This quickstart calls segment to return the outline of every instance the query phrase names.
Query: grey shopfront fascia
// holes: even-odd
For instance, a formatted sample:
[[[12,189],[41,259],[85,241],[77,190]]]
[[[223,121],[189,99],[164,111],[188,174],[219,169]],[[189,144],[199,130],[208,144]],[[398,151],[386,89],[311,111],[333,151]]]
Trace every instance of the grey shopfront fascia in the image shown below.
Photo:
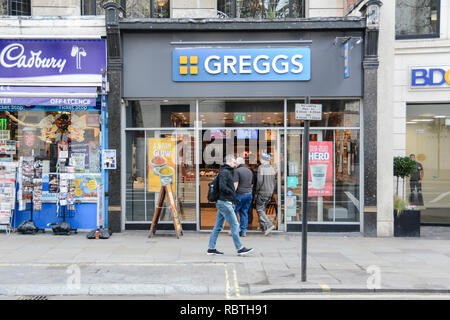
[[[312,99],[358,99],[360,103],[360,161],[359,222],[350,223],[336,222],[311,222],[311,231],[361,231],[363,222],[364,200],[364,120],[363,93],[368,91],[364,87],[363,59],[364,55],[365,18],[334,21],[314,22],[290,28],[285,23],[285,28],[270,23],[250,24],[238,27],[216,22],[203,24],[175,23],[125,21],[120,23],[120,31],[123,65],[121,87],[121,100],[196,100],[196,118],[198,119],[199,99],[271,99],[284,100],[284,125],[279,127],[267,127],[287,133],[287,129],[296,129],[287,126],[287,100],[296,99],[300,100],[308,96]],[[311,77],[310,81],[258,82],[191,82],[181,83],[172,81],[172,49],[188,48],[286,48],[307,47],[311,49]],[[125,113],[125,102],[120,105],[121,141],[121,158],[122,164],[121,177],[121,220],[122,230],[126,229],[126,188]],[[350,77],[345,79],[343,68],[343,47],[341,39],[363,39],[357,44],[353,43],[349,61]],[[301,231],[301,223],[285,223],[284,229],[288,231]],[[197,223],[185,226],[189,230],[199,230],[199,206],[197,205]],[[196,138],[195,147],[197,153],[199,147],[197,121],[193,129]],[[173,128],[139,128],[152,130],[177,129]],[[347,129],[342,127],[327,129]],[[286,145],[281,152],[286,153]]]

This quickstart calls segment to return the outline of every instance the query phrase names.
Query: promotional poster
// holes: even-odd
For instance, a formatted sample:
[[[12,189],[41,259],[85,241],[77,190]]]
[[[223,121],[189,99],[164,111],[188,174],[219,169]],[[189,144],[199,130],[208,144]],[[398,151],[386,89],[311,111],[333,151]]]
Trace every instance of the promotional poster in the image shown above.
[[[148,192],[158,192],[161,190],[161,186],[167,184],[172,184],[173,188],[176,189],[176,141],[173,139],[168,139],[150,138],[148,141],[148,157],[149,161],[148,176]]]
[[[309,167],[308,190],[308,196],[333,196],[333,163],[334,165],[333,156],[333,142],[327,141],[311,141],[309,145]]]

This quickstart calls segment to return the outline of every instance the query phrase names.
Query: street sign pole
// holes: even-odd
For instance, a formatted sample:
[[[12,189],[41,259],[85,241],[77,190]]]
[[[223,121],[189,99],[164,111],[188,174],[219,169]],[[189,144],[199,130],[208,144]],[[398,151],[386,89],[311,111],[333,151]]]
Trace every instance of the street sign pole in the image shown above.
[[[307,257],[307,223],[308,191],[309,157],[309,132],[310,120],[304,120],[304,132],[303,136],[302,157],[302,218],[302,243],[301,266],[301,281],[304,282],[306,281]],[[306,104],[310,104],[310,97],[306,97]]]

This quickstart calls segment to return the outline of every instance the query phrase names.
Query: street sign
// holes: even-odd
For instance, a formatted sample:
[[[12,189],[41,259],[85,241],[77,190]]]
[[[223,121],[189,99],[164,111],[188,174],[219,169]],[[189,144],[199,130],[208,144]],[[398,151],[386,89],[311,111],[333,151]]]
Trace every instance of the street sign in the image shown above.
[[[295,104],[295,120],[322,120],[322,105],[320,104]]]

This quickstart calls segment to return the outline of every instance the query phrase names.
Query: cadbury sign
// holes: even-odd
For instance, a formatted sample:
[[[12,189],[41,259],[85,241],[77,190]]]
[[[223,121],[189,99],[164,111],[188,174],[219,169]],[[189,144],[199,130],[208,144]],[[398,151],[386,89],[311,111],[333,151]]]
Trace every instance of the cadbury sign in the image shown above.
[[[66,83],[82,82],[87,83],[101,83],[101,79],[102,69],[106,70],[106,49],[105,40],[101,39],[87,40],[67,40],[55,39],[51,40],[5,39],[0,39],[0,84],[27,83],[25,82],[41,83],[56,83],[59,85]]]

